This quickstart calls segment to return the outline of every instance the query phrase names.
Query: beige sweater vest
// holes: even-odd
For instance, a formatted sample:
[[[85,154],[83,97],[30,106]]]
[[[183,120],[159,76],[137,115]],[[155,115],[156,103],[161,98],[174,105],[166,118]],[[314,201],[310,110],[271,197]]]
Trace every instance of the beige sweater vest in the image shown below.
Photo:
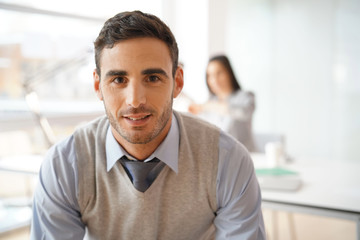
[[[79,179],[78,183],[79,193],[78,198],[82,220],[87,227],[87,234],[89,239],[161,240],[166,239],[172,240],[215,239],[215,229],[213,222],[217,208],[216,193],[216,184],[218,164],[218,152],[219,130],[206,123],[186,115],[174,112],[179,124],[180,137],[178,169],[178,175],[166,165],[149,188],[143,193],[136,190],[121,165],[118,161],[108,173],[106,167],[105,140],[109,124],[106,117],[100,118],[89,125],[76,131],[74,135],[75,139]]]

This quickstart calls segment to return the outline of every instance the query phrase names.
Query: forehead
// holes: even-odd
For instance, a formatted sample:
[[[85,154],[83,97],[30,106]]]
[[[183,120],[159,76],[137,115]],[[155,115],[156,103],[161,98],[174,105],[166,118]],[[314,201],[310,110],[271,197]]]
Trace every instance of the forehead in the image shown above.
[[[138,68],[151,67],[158,67],[167,68],[171,69],[172,63],[169,47],[162,41],[158,39],[154,38],[144,37],[146,38],[136,38],[122,41],[117,43],[111,48],[104,48],[101,57],[101,69],[106,71],[107,69],[120,68],[133,68],[140,67]]]
[[[209,62],[207,69],[209,73],[212,72],[223,71],[227,69],[225,67],[221,62],[217,61],[213,61]]]

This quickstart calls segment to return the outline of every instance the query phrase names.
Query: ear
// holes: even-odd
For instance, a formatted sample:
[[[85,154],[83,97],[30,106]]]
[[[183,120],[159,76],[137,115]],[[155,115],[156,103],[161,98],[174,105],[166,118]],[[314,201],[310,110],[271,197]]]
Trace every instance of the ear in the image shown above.
[[[177,71],[176,69],[175,77],[174,81],[175,81],[174,85],[173,94],[173,98],[176,98],[180,93],[183,87],[184,83],[183,75],[183,71],[182,67],[178,66]]]
[[[98,74],[96,69],[94,69],[93,74],[94,84],[94,88],[97,96],[102,102],[103,98],[101,90],[100,79],[100,78],[99,74]]]

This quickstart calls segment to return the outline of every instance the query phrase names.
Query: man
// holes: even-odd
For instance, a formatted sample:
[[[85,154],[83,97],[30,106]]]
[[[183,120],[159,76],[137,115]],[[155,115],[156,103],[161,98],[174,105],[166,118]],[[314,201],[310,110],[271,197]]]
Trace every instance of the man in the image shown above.
[[[95,42],[95,52],[96,68],[93,73],[95,90],[99,99],[103,101],[107,116],[97,119],[86,126],[75,131],[73,135],[53,147],[49,151],[40,171],[40,181],[34,195],[33,216],[31,231],[31,239],[82,239],[86,233],[88,239],[187,239],[265,239],[263,220],[261,210],[261,195],[249,154],[241,144],[211,125],[189,116],[172,111],[172,100],[179,95],[183,86],[183,71],[178,65],[178,50],[176,40],[168,27],[155,16],[136,11],[120,13],[107,21]]]

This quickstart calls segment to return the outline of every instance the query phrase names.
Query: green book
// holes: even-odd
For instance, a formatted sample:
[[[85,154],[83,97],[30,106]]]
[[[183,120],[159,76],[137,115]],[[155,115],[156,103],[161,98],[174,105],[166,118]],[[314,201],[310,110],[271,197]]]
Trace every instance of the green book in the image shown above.
[[[298,172],[286,169],[287,168],[278,167],[275,167],[271,168],[256,168],[255,171],[257,177],[259,182],[260,188],[263,190],[289,190],[293,191],[299,189],[302,183],[300,175]]]
[[[289,170],[284,168],[279,167],[275,167],[273,168],[256,168],[255,171],[257,175],[262,176],[277,176],[290,175],[294,175],[298,174],[297,172]]]

